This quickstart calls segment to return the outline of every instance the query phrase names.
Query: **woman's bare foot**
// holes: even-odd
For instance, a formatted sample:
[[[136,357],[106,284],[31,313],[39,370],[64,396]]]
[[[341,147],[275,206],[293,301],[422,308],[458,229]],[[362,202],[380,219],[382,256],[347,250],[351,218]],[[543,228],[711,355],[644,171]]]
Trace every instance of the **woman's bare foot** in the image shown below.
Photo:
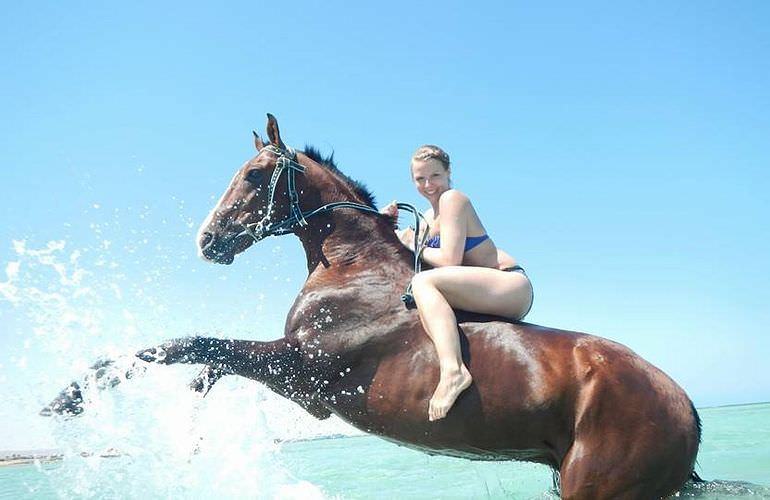
[[[429,421],[434,421],[445,417],[460,394],[472,384],[472,376],[463,364],[459,371],[446,375],[441,378],[432,398],[429,403]]]

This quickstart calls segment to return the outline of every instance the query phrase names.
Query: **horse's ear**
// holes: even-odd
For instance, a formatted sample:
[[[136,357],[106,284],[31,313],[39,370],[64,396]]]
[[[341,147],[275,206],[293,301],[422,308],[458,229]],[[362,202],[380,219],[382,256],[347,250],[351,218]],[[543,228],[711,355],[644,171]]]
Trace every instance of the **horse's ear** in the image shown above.
[[[255,131],[252,131],[254,136],[254,140],[255,146],[258,152],[264,147],[264,143],[263,142],[259,136]]]
[[[276,118],[271,114],[267,113],[268,120],[267,127],[268,138],[272,144],[282,149],[285,149],[285,146],[280,137],[278,125]]]

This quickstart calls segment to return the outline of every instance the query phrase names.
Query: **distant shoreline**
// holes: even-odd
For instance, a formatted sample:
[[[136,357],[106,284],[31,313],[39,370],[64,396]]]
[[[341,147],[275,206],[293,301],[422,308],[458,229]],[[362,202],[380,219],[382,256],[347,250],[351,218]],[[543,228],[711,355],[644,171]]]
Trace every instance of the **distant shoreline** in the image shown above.
[[[48,464],[58,462],[64,460],[64,454],[57,450],[34,450],[35,451],[0,452],[0,467],[4,467],[22,465],[29,465],[38,462],[44,464]],[[95,453],[81,452],[80,456],[85,457],[94,456],[98,456],[102,458],[112,458],[120,456],[120,453],[113,449],[109,449],[101,453]]]
[[[63,458],[63,454],[55,454],[51,455],[15,455],[0,458],[0,467],[4,467],[22,465],[29,465],[38,462],[45,464],[61,461]]]
[[[709,406],[697,407],[696,410],[710,409],[723,408],[743,406],[750,406],[759,405],[770,404],[770,401],[760,401],[762,402],[742,403],[736,403],[720,405]]]

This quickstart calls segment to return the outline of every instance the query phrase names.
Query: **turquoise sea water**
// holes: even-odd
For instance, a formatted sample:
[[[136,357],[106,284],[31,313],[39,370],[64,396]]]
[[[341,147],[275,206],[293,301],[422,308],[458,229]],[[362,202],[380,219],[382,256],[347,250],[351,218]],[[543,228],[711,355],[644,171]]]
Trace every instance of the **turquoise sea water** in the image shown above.
[[[276,428],[275,423],[257,418],[254,423],[257,429],[274,429],[261,435],[250,431],[239,442],[237,428],[224,443],[196,448],[194,453],[164,455],[149,442],[134,449],[134,443],[124,434],[122,456],[114,458],[83,457],[75,453],[54,464],[0,467],[0,498],[201,498],[215,496],[235,498],[554,498],[550,470],[535,464],[503,462],[489,463],[430,456],[369,436],[354,434],[275,443],[270,437]],[[704,479],[726,481],[708,484],[682,495],[703,498],[770,498],[770,403],[701,409],[704,433],[698,460],[698,471]],[[207,416],[198,409],[198,421],[223,414],[217,413]],[[67,433],[88,431],[88,427],[66,429]],[[301,426],[313,425],[311,420],[300,420]],[[174,440],[162,443],[164,452]],[[196,431],[206,434],[204,424]],[[182,435],[190,435],[184,424]],[[271,405],[270,409],[284,411]]]

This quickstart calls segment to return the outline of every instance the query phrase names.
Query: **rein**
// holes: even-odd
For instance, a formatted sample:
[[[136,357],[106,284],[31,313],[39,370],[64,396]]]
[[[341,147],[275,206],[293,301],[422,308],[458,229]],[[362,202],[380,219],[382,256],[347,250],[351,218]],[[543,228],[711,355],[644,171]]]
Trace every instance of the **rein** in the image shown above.
[[[269,236],[277,236],[291,233],[298,227],[308,226],[307,219],[323,213],[330,212],[336,209],[349,208],[372,214],[381,215],[379,211],[369,206],[349,201],[332,202],[310,211],[303,212],[299,204],[299,195],[296,189],[295,172],[305,173],[305,167],[296,161],[296,151],[290,147],[283,149],[271,144],[264,147],[277,156],[276,167],[273,172],[268,188],[268,203],[265,216],[258,222],[245,225],[244,231],[237,236],[246,235],[250,236],[257,242]],[[289,216],[280,222],[269,223],[273,210],[275,190],[283,171],[287,171],[287,193],[290,204]],[[418,239],[417,235],[421,234],[420,229],[420,219],[424,220],[424,216],[412,205],[407,203],[397,203],[397,209],[411,211],[415,218],[414,259],[414,274],[420,273],[421,269],[420,255],[429,231],[422,232],[422,237]],[[414,308],[415,304],[411,289],[411,281],[401,299],[408,309]]]

